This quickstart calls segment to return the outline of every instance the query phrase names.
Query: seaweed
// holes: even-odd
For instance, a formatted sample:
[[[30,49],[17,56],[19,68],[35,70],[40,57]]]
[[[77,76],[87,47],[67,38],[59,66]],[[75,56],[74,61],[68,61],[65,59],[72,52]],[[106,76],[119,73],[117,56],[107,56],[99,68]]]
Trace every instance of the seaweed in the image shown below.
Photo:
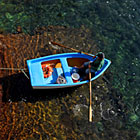
[[[99,50],[101,50],[106,53],[106,57],[113,61],[110,69],[111,75],[108,76],[111,84],[111,88],[118,92],[122,95],[122,100],[119,102],[117,99],[117,105],[122,107],[122,112],[120,112],[120,116],[124,119],[122,120],[123,124],[121,128],[126,129],[129,133],[129,130],[134,130],[136,134],[137,140],[140,136],[140,131],[138,125],[140,121],[139,94],[140,93],[139,89],[140,77],[139,79],[140,71],[139,73],[140,65],[140,51],[139,47],[140,43],[139,39],[140,33],[140,1],[138,0],[125,1],[117,0],[110,1],[100,0],[58,0],[46,0],[48,1],[40,0],[20,0],[22,1],[14,0],[1,0],[0,5],[0,33],[7,34],[18,34],[17,28],[20,26],[22,33],[33,36],[34,35],[44,33],[45,31],[44,27],[52,26],[53,28],[47,29],[51,31],[49,32],[54,32],[58,29],[54,28],[57,26],[62,27],[62,32],[68,28],[77,29],[74,34],[81,34],[80,29],[83,28],[91,31],[90,36],[87,36],[86,40],[94,40],[94,45],[90,45],[90,53],[94,51],[94,47],[95,43]],[[105,131],[104,126],[102,122],[98,122],[97,125],[98,131]],[[80,47],[83,40],[81,42],[75,41]],[[117,97],[115,97],[113,91],[112,95],[114,99],[113,104]],[[64,40],[65,36],[64,34],[60,40]],[[78,137],[84,138],[84,136],[82,135]],[[83,50],[88,48],[82,47]],[[95,135],[93,137],[99,139]],[[105,136],[100,136],[101,139]],[[83,31],[82,34],[86,34]],[[65,135],[57,137],[63,137]]]

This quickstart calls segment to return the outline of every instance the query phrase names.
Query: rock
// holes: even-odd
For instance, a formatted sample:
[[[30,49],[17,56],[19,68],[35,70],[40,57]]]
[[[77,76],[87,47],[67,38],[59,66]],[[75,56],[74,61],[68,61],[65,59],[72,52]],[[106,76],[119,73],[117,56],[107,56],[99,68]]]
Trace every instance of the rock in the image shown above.
[[[17,31],[18,33],[22,33],[22,29],[21,26],[17,26]]]
[[[72,110],[73,110],[74,116],[74,117],[78,117],[80,119],[86,119],[87,121],[88,117],[88,106],[86,105],[80,104],[78,104],[74,106]]]

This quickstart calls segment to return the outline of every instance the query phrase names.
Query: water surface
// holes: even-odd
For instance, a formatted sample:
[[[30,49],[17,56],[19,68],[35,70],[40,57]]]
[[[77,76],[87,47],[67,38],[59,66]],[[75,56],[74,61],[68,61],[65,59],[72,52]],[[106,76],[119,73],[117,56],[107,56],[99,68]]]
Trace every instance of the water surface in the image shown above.
[[[2,114],[0,118],[1,128],[0,127],[1,139],[67,139],[108,139],[139,139],[140,135],[139,122],[140,124],[140,107],[139,109],[140,93],[139,87],[140,79],[140,62],[139,47],[140,43],[139,39],[140,31],[140,2],[137,0],[127,0],[123,1],[117,0],[110,1],[100,0],[77,0],[79,1],[71,0],[72,1],[64,0],[53,0],[45,2],[43,0],[37,1],[36,0],[28,1],[23,0],[19,2],[15,0],[12,1],[8,0],[6,1],[2,0],[0,3],[0,11],[1,15],[0,22],[0,30],[1,34],[0,39],[0,55],[3,61],[0,65],[2,67],[22,67],[26,68],[26,60],[29,59],[52,54],[57,53],[69,52],[69,50],[59,49],[61,50],[53,50],[48,44],[48,40],[52,39],[52,40],[86,52],[94,54],[99,51],[103,51],[108,59],[112,60],[112,63],[105,76],[92,83],[92,86],[94,95],[93,114],[93,123],[88,122],[89,87],[87,85],[74,89],[55,91],[35,91],[30,87],[30,83],[21,72],[9,71],[2,72],[3,78],[1,79],[4,92],[4,101],[6,101],[2,106],[1,110]],[[19,26],[22,30],[16,30]]]

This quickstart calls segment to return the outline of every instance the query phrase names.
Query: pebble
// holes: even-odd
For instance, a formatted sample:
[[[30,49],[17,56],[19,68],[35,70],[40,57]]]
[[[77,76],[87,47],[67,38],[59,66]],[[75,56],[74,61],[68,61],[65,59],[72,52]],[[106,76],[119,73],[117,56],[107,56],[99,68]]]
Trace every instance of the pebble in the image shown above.
[[[127,71],[125,71],[125,74],[127,74]]]
[[[27,100],[23,98],[22,99],[21,101],[26,102]]]
[[[134,73],[131,75],[135,76],[137,74]]]
[[[137,10],[133,8],[133,11]]]
[[[82,95],[79,96],[82,97]]]
[[[119,108],[118,111],[121,111]]]
[[[7,101],[10,103],[12,103],[12,100],[10,99]]]
[[[98,97],[96,95],[95,98],[96,102],[98,99]]]

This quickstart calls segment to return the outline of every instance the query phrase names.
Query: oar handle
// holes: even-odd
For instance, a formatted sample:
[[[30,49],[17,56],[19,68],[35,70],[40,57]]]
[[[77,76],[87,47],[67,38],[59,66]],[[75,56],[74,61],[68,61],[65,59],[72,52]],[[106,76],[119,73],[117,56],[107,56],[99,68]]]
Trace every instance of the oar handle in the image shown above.
[[[93,57],[93,56],[85,52],[80,52],[82,51],[72,48],[68,47],[58,43],[54,42],[51,41],[51,42],[53,45],[57,45],[61,47],[69,49],[73,51],[85,54]]]

